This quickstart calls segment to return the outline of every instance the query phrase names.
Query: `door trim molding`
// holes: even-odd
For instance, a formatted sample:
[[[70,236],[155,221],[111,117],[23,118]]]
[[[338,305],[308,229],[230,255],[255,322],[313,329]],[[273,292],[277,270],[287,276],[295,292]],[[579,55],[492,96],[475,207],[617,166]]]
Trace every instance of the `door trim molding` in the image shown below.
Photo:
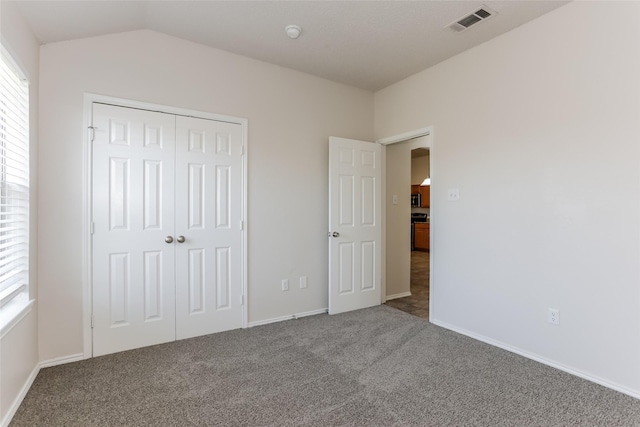
[[[243,193],[241,210],[242,232],[242,304],[243,317],[242,322],[242,328],[248,328],[248,283],[247,240],[248,228],[247,224],[248,180],[248,119],[194,110],[89,93],[84,93],[83,140],[83,210],[82,233],[82,267],[83,313],[82,317],[83,333],[83,359],[93,358],[92,345],[92,329],[91,325],[92,313],[92,243],[91,232],[92,210],[92,148],[89,129],[92,123],[92,107],[94,103],[99,103],[177,115],[232,123],[241,125],[243,153],[242,158],[242,189]]]
[[[400,134],[385,138],[379,139],[376,142],[383,145],[387,145],[395,143],[407,141],[407,140],[423,136],[428,136],[432,135],[433,130],[433,126],[418,129]]]

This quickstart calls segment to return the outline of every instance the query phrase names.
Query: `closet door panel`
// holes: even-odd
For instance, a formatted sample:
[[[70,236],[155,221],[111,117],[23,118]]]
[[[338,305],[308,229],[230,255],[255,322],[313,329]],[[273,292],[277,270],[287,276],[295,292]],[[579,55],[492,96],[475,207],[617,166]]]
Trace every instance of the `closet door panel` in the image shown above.
[[[94,140],[92,144],[93,156],[92,205],[94,228],[92,244],[92,277],[94,326],[93,331],[93,353],[96,356],[175,340],[175,246],[165,242],[166,237],[174,234],[174,190],[175,116],[161,113],[94,103],[93,114]]]
[[[178,339],[218,332],[242,327],[242,203],[242,129],[240,125],[210,120],[185,117],[177,117],[176,150],[176,236],[184,236],[184,242],[176,244],[176,296],[177,300],[176,329]]]

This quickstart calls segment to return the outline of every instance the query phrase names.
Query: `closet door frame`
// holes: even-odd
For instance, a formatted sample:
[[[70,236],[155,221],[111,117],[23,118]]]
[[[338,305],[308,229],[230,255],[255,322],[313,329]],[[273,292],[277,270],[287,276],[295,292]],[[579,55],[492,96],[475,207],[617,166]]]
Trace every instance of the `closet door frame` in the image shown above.
[[[83,277],[82,281],[83,297],[83,359],[92,358],[92,274],[92,183],[92,131],[90,127],[92,122],[92,107],[94,103],[100,103],[172,114],[233,123],[241,125],[243,153],[242,160],[242,173],[241,222],[236,225],[242,229],[242,312],[242,328],[248,328],[248,313],[247,306],[248,296],[247,276],[247,185],[248,139],[247,135],[248,127],[248,119],[143,102],[89,93],[85,93],[84,98],[83,137],[83,184],[82,261]]]

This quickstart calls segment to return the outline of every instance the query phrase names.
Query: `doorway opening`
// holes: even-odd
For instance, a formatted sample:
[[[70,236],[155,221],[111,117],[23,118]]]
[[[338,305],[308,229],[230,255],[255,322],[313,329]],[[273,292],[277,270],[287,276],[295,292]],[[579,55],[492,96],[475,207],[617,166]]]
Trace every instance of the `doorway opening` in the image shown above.
[[[420,317],[426,319],[430,318],[434,301],[433,263],[434,245],[431,194],[434,171],[433,130],[429,127],[377,141],[385,146],[385,195],[386,202],[383,206],[385,218],[385,233],[384,258],[386,262],[385,281],[385,303],[390,306]]]
[[[428,148],[421,147],[410,150],[411,162],[411,214],[410,225],[411,233],[409,278],[410,282],[410,295],[388,301],[388,305],[424,319],[429,319],[429,283],[430,261],[430,152]]]

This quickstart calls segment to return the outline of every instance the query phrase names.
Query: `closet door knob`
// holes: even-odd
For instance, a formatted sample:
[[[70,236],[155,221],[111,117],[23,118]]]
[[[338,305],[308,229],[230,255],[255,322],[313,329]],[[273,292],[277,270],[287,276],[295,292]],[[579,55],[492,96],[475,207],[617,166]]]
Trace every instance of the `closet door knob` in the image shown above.
[[[176,240],[177,240],[178,243],[184,243],[186,240],[184,236],[180,235],[181,236],[178,236]]]
[[[172,236],[168,236],[165,238],[165,242],[169,244],[173,242],[173,238]]]

